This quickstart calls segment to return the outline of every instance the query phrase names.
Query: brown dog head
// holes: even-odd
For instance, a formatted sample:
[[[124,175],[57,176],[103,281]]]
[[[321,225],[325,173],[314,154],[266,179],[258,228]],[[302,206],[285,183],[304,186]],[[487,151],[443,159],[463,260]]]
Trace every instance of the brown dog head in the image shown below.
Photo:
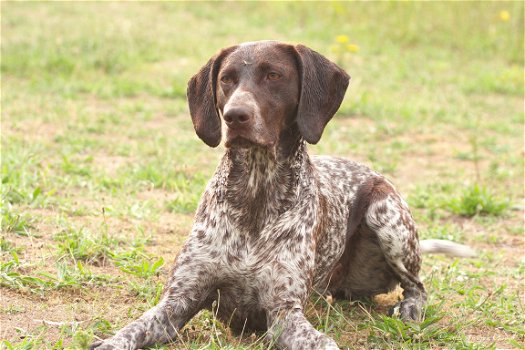
[[[273,41],[263,41],[246,43],[224,49],[210,59],[204,67],[189,80],[187,92],[191,117],[197,134],[208,146],[215,147],[220,143],[222,135],[222,117],[225,127],[225,146],[255,144],[260,146],[273,147],[279,143],[282,132],[296,124],[300,134],[307,142],[314,144],[318,142],[326,125],[338,109],[343,99],[350,78],[343,70],[320,54],[302,45],[295,46]]]

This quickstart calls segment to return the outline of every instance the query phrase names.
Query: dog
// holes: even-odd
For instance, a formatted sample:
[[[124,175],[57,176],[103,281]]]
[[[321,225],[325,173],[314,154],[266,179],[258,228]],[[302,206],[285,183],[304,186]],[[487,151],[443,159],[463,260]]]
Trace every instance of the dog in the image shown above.
[[[426,291],[418,276],[422,252],[441,252],[464,256],[473,255],[468,247],[446,241],[435,240],[419,242],[416,227],[406,203],[387,179],[363,165],[341,158],[307,155],[306,143],[317,144],[326,125],[336,112],[343,100],[350,78],[342,69],[320,54],[302,45],[291,45],[274,41],[244,43],[223,49],[208,61],[189,82],[187,92],[190,112],[196,135],[211,148],[224,142],[225,154],[200,200],[191,234],[175,261],[162,297],[158,304],[108,339],[94,343],[90,349],[134,349],[173,340],[181,328],[200,310],[216,304],[217,317],[235,329],[263,330],[278,349],[294,350],[315,349],[340,349],[334,340],[315,329],[305,317],[303,310],[312,290],[341,299],[361,298],[388,292],[401,284],[404,299],[394,306],[402,320],[420,320],[426,299]]]

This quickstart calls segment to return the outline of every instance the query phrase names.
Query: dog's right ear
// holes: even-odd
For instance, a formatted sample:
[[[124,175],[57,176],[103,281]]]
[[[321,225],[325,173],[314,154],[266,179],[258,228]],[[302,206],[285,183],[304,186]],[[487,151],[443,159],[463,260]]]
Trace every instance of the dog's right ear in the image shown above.
[[[200,71],[189,80],[187,90],[187,95],[191,117],[196,134],[210,147],[214,147],[218,146],[221,140],[221,123],[219,113],[216,106],[216,85],[218,72],[222,61],[227,55],[236,49],[236,45],[223,50],[209,60],[200,70]]]

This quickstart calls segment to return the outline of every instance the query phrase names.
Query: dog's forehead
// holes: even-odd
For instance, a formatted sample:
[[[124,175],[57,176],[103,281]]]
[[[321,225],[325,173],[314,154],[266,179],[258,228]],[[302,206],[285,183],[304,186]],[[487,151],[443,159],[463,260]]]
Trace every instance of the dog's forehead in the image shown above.
[[[292,60],[290,52],[291,45],[286,44],[276,41],[267,40],[267,41],[248,42],[240,44],[235,51],[232,52],[227,59],[227,63],[241,64],[245,66],[255,65],[263,62],[267,63],[273,61],[281,63],[287,60]]]

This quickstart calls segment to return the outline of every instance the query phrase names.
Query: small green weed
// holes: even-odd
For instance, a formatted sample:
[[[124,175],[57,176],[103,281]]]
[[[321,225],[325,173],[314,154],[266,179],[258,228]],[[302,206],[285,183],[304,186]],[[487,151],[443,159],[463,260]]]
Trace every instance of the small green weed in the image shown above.
[[[439,321],[446,315],[442,310],[443,302],[436,304],[429,304],[426,308],[425,319],[420,323],[404,322],[399,319],[381,315],[377,318],[372,320],[372,332],[368,339],[370,343],[380,347],[393,348],[431,348],[444,346],[447,344],[455,344],[464,346],[468,343],[461,331],[462,327],[459,319],[444,325]]]
[[[444,207],[448,210],[458,215],[470,217],[477,215],[490,215],[497,216],[502,214],[509,206],[509,202],[496,197],[486,188],[477,184],[473,184],[465,189],[459,198],[453,198],[444,203]]]
[[[17,252],[11,252],[11,260],[4,262],[0,262],[0,286],[16,289],[28,290],[34,292],[41,290],[46,286],[46,281],[39,277],[27,275],[22,272],[23,270],[20,265],[20,261]]]
[[[23,214],[14,213],[13,209],[10,204],[6,204],[2,206],[0,211],[1,219],[1,228],[2,232],[12,232],[21,235],[28,236],[30,233],[31,226],[32,228],[30,215],[22,213]]]
[[[5,346],[5,349],[12,350],[26,350],[30,349],[37,348],[37,346],[41,344],[41,341],[36,341],[31,337],[21,336],[22,340],[19,342],[11,342],[7,340],[2,340],[0,343],[2,350]]]
[[[68,348],[75,349],[88,349],[92,342],[93,338],[93,331],[91,330],[86,330],[80,329],[75,331],[72,335],[72,340],[68,347]]]
[[[104,264],[105,260],[113,256],[113,250],[117,247],[119,240],[110,236],[105,232],[97,236],[93,234],[84,228],[76,229],[70,227],[54,235],[54,240],[57,241],[57,248],[58,252],[61,257],[69,257],[75,261],[80,260],[86,261],[92,263]]]
[[[22,249],[20,248],[13,247],[12,243],[5,238],[7,237],[1,236],[0,237],[0,255],[13,252],[17,253]]]
[[[27,271],[32,268],[26,265],[22,265],[16,252],[11,252],[12,259],[6,262],[0,262],[0,286],[6,287],[17,290],[18,289],[36,293],[43,293],[48,290],[67,288],[81,289],[89,285],[104,284],[113,279],[110,276],[93,274],[88,270],[78,261],[74,267],[69,265],[59,263],[56,267],[56,275],[45,271],[38,271],[27,275]]]
[[[461,216],[472,217],[477,215],[498,216],[503,214],[509,206],[509,201],[494,196],[487,188],[476,183],[465,188],[458,196],[456,187],[451,184],[433,184],[423,187],[417,187],[413,194],[409,198],[409,202],[413,208],[425,209],[429,210],[428,216],[432,219],[440,218],[443,214],[439,211],[447,211]]]
[[[76,161],[71,159],[65,155],[64,156],[63,154],[61,167],[63,172],[66,174],[84,176],[86,177],[91,176],[91,172],[90,168],[86,166],[82,166],[79,162]]]
[[[107,320],[99,316],[95,319],[93,324],[91,328],[93,329],[95,333],[107,334],[111,334],[112,327],[111,323]]]
[[[151,259],[143,258],[137,262],[137,259],[129,260],[123,260],[116,263],[117,266],[123,271],[130,274],[143,278],[147,279],[160,274],[161,269],[164,264],[164,260],[162,257],[154,261],[149,260]]]
[[[108,282],[112,281],[113,277],[106,275],[94,274],[90,271],[86,269],[79,260],[74,267],[67,264],[57,264],[56,275],[45,272],[40,272],[39,274],[46,279],[46,287],[52,289],[70,288],[77,289],[83,289],[90,285],[103,285]]]

